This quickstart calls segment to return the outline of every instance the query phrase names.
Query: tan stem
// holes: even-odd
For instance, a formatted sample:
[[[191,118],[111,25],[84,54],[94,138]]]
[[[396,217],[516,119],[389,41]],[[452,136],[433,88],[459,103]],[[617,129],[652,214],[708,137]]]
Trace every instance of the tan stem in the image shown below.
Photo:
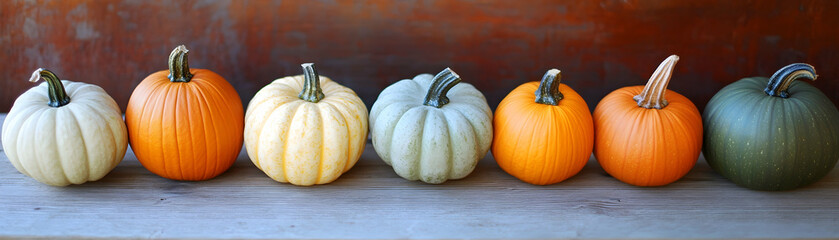
[[[637,101],[638,106],[650,109],[654,108],[657,109],[661,109],[667,106],[668,102],[664,97],[668,85],[675,65],[680,58],[676,55],[671,55],[660,64],[656,70],[651,76],[642,92],[632,98]]]

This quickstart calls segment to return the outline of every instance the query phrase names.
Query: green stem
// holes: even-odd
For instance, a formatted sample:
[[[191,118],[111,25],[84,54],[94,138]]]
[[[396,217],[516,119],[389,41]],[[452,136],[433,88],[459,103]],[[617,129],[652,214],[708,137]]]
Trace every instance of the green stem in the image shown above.
[[[556,69],[549,69],[545,74],[542,79],[538,88],[535,92],[535,101],[536,103],[552,105],[556,106],[559,102],[564,96],[559,90],[561,78],[560,70]]]
[[[188,54],[189,50],[183,45],[179,45],[171,52],[168,60],[168,64],[170,72],[168,76],[171,82],[189,82],[193,76],[193,75],[190,71],[188,63]]]
[[[803,63],[793,63],[782,68],[773,74],[768,83],[764,91],[768,95],[776,97],[787,98],[789,97],[788,89],[792,82],[792,81],[800,78],[804,78],[812,80],[816,80],[817,76],[815,70],[811,65]]]
[[[303,69],[304,73],[304,79],[303,90],[299,93],[298,97],[303,100],[308,101],[313,103],[317,103],[325,97],[320,86],[320,81],[319,76],[314,66],[314,63],[305,63],[301,65]]]
[[[679,59],[678,55],[671,55],[660,64],[648,81],[645,87],[641,93],[632,98],[636,101],[639,107],[643,107],[649,109],[662,109],[668,105],[668,101],[664,97],[668,85],[674,68]]]
[[[48,88],[48,92],[49,100],[48,105],[52,107],[60,107],[65,105],[69,103],[70,99],[66,92],[64,87],[61,81],[52,71],[42,68],[37,68],[30,79],[30,82],[36,82],[43,78],[47,82]]]
[[[449,68],[446,68],[435,76],[434,77],[426,95],[424,101],[424,105],[439,108],[450,102],[446,95],[449,90],[461,81],[461,78],[453,71]]]

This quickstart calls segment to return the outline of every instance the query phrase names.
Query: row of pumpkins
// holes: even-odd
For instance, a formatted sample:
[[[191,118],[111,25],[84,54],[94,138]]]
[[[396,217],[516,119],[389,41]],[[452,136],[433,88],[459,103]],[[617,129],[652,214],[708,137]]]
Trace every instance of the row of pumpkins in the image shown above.
[[[116,103],[100,86],[62,80],[48,70],[38,69],[29,81],[47,80],[19,96],[3,124],[2,141],[7,156],[17,170],[45,184],[63,186],[101,179],[123,159],[129,141],[142,166],[164,178],[193,181],[210,179],[226,171],[236,159],[243,141],[252,162],[272,179],[297,185],[327,184],[355,165],[365,146],[369,128],[376,153],[402,178],[436,184],[468,176],[490,149],[500,168],[525,182],[540,185],[558,183],[579,173],[593,152],[603,169],[618,180],[637,186],[661,186],[682,178],[694,166],[703,147],[708,163],[721,174],[741,186],[763,190],[791,189],[813,183],[827,174],[839,159],[839,111],[821,91],[797,78],[816,79],[815,71],[811,65],[797,63],[784,67],[768,79],[760,77],[742,79],[722,89],[709,101],[703,117],[689,99],[666,88],[678,58],[674,54],[661,63],[645,86],[629,86],[614,91],[602,99],[592,114],[582,96],[561,82],[560,70],[550,69],[539,82],[528,82],[516,88],[500,103],[494,115],[480,92],[448,68],[436,75],[424,74],[392,84],[379,95],[370,112],[352,90],[318,74],[313,64],[303,64],[303,75],[279,78],[257,92],[245,111],[235,90],[224,78],[209,70],[188,68],[188,50],[180,45],[169,55],[169,70],[156,72],[144,79],[130,97],[124,120]]]

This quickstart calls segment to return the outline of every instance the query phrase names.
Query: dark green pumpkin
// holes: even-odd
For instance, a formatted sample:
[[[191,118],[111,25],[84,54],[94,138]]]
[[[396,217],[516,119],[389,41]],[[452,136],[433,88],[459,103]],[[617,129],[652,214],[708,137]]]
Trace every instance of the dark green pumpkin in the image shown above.
[[[742,79],[727,86],[718,92],[706,106],[703,116],[703,123],[705,127],[703,152],[706,159],[714,170],[739,185],[758,190],[787,190],[810,184],[820,179],[833,169],[839,158],[839,111],[823,93],[808,83],[794,80],[804,78],[815,80],[817,74],[811,65],[797,63],[786,66],[774,74],[772,78],[758,77]]]

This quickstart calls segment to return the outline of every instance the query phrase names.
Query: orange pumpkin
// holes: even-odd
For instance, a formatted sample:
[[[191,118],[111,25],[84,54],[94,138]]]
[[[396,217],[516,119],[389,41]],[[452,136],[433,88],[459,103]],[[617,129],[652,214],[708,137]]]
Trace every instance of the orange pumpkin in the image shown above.
[[[597,106],[593,114],[595,126],[595,143],[594,152],[598,161],[605,171],[619,180],[629,184],[640,186],[659,186],[671,183],[679,179],[689,172],[697,161],[702,145],[702,136],[703,132],[701,116],[695,105],[687,98],[682,95],[666,89],[673,69],[679,56],[673,55],[663,61],[645,86],[631,86],[616,90],[604,97]]]
[[[503,99],[497,108],[493,123],[495,136],[492,147],[493,156],[503,170],[525,182],[538,185],[545,185],[559,182],[577,174],[583,167],[591,156],[594,138],[592,118],[586,103],[580,95],[568,86],[560,83],[560,71],[552,68],[544,76],[541,82],[528,82],[518,87]]]
[[[188,50],[181,44],[169,56],[169,71],[164,70],[149,75],[138,85],[130,97],[125,116],[129,135],[129,142],[136,156],[143,166],[155,174],[169,179],[194,181],[210,179],[224,172],[234,163],[242,147],[244,122],[244,113],[241,101],[236,91],[225,79],[210,70],[202,69],[190,69],[188,65]]]

